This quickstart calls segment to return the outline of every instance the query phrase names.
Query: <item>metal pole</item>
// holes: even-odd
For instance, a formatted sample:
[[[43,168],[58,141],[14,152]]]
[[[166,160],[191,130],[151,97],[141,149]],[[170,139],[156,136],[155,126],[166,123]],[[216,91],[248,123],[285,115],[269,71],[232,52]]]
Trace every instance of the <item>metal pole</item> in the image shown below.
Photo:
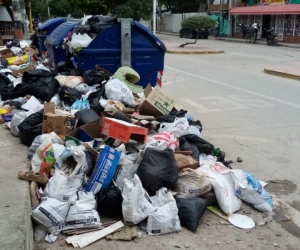
[[[153,0],[153,33],[156,34],[156,12],[157,0]]]
[[[48,4],[48,19],[50,19],[50,9]],[[47,3],[48,3],[48,2],[47,1]]]
[[[32,16],[31,5],[31,1],[28,2],[29,14],[29,23],[30,21],[29,25],[30,29],[30,33],[33,33],[33,29]]]

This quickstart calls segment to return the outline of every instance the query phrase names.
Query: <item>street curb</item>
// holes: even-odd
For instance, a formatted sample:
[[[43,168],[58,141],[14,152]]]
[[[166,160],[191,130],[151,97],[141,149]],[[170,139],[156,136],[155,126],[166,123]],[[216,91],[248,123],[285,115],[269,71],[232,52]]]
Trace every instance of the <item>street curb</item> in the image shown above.
[[[31,201],[29,187],[29,183],[28,186],[28,195],[26,200],[25,209],[25,246],[24,250],[30,249],[34,249],[33,231],[33,227],[31,217],[30,215],[32,207],[31,206]]]
[[[284,72],[274,70],[266,68],[264,68],[264,72],[268,74],[273,75],[280,77],[285,78],[296,80],[300,80],[300,76],[298,75],[296,75]]]
[[[224,50],[208,51],[210,50],[204,51],[180,51],[168,50],[168,48],[166,52],[170,54],[221,54],[226,52]]]

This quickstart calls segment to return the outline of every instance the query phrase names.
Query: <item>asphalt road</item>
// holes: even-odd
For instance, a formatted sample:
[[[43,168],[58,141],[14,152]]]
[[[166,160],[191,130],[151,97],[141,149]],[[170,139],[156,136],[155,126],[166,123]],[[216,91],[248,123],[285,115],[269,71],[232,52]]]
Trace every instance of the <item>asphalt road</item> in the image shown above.
[[[300,148],[300,82],[265,74],[262,69],[267,66],[295,63],[300,62],[300,50],[296,49],[258,45],[231,43],[214,40],[199,40],[197,44],[207,48],[226,50],[224,54],[212,55],[182,55],[166,54],[165,61],[165,68],[163,80],[163,89],[175,98],[178,107],[188,110],[195,118],[200,119],[203,125],[203,137],[226,152],[227,158],[236,161],[237,157],[243,157],[243,163],[234,163],[233,168],[240,168],[252,173],[258,178],[271,182],[268,186],[269,190],[277,196],[300,210],[299,193],[300,176],[299,172]],[[180,44],[188,40],[166,35],[160,35],[161,40]],[[287,180],[280,183],[273,184],[275,180]]]

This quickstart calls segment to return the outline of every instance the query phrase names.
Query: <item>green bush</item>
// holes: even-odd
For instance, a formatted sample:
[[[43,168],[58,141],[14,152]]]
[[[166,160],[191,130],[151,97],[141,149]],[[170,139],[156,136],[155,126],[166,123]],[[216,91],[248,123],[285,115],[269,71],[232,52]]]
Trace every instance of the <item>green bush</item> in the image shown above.
[[[214,28],[216,21],[211,18],[207,16],[193,16],[184,20],[181,24],[182,28],[197,29],[209,29]]]

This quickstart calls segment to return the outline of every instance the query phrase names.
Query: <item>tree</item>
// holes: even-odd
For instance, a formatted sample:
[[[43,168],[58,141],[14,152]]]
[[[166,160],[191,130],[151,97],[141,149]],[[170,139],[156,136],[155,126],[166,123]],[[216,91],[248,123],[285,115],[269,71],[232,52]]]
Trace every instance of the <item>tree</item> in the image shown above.
[[[115,14],[117,14],[119,18],[132,18],[136,21],[140,21],[140,19],[148,20],[151,17],[153,5],[152,7],[152,1],[148,0],[128,0],[125,4],[119,5],[115,8]]]
[[[33,16],[40,14],[42,18],[43,17],[48,17],[48,6],[46,0],[31,0],[31,7]]]
[[[210,29],[214,27],[216,22],[215,20],[208,16],[193,16],[184,20],[181,25],[183,27],[181,28],[198,29]]]

